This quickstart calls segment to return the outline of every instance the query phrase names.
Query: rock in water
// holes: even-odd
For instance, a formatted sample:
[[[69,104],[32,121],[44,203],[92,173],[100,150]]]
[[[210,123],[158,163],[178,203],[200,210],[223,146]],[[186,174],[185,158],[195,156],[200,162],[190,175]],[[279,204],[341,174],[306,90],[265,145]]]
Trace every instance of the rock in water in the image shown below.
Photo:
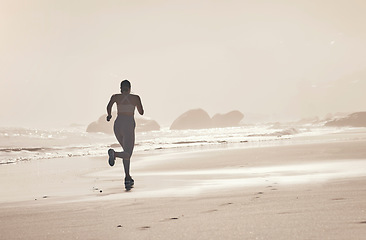
[[[139,132],[157,131],[160,130],[160,126],[155,120],[151,120],[146,118],[137,117],[135,118],[136,124],[136,131]]]
[[[232,111],[225,114],[216,114],[211,119],[207,112],[201,109],[194,109],[186,112],[177,118],[173,123],[170,128],[172,130],[198,129],[210,128],[215,127],[215,128],[228,127],[232,127],[239,126],[240,122],[244,116],[240,111]]]
[[[351,114],[346,117],[329,121],[325,124],[325,126],[340,127],[347,127],[345,126],[352,127],[366,127],[366,112],[357,112]]]
[[[112,113],[113,117],[110,122],[106,121],[107,114],[102,115],[98,120],[89,124],[86,130],[88,132],[99,132],[109,134],[113,134],[113,126],[114,120],[117,116],[117,113]],[[144,132],[151,131],[160,130],[160,125],[155,121],[147,118],[139,117],[135,117],[136,125],[136,132]]]
[[[244,116],[241,112],[237,111],[231,111],[231,112],[224,114],[215,114],[212,118],[212,123],[214,127],[231,127],[238,126],[240,122],[243,118]]]
[[[202,109],[194,109],[186,112],[179,116],[172,124],[170,128],[172,130],[194,129],[201,129],[208,128],[212,127],[212,122],[210,117],[207,112]]]
[[[89,124],[86,130],[88,132],[99,132],[109,134],[113,134],[113,120],[112,120],[109,122],[106,121],[107,114],[104,114],[96,121]],[[115,114],[114,117],[116,116]]]

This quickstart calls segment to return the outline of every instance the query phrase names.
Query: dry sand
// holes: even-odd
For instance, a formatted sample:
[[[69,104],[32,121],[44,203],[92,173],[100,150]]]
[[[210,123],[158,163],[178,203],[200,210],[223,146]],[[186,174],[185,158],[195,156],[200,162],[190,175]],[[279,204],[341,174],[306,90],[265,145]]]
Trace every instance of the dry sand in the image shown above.
[[[84,158],[50,159],[4,166],[0,166],[0,239],[366,239],[366,134],[361,132],[336,141],[331,138],[324,140],[309,138],[304,141],[290,141],[285,144],[279,143],[274,146],[254,146],[250,148],[227,148],[178,152],[158,151],[152,155],[150,152],[135,154],[132,165],[132,172],[136,182],[135,188],[128,192],[123,189],[121,163],[117,162],[116,167],[110,168],[106,158]]]

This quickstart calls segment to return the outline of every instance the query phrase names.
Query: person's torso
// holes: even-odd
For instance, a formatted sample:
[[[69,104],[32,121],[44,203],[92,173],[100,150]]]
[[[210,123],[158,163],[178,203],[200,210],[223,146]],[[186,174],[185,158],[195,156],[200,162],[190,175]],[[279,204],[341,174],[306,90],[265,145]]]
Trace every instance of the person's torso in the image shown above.
[[[117,106],[118,114],[124,114],[133,115],[135,110],[135,106],[133,103],[133,98],[130,94],[124,95],[126,94],[119,94],[117,101],[116,100]]]

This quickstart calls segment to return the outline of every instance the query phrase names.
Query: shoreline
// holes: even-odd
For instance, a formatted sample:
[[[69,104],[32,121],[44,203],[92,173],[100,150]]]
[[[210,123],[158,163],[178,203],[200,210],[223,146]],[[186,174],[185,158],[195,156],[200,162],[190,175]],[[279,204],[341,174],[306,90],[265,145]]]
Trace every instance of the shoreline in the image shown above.
[[[93,157],[44,160],[11,165],[0,166],[0,232],[5,239],[40,239],[44,238],[59,239],[119,239],[123,237],[135,239],[171,239],[172,234],[178,239],[359,239],[366,234],[365,224],[366,220],[366,131],[356,136],[352,132],[350,138],[345,135],[341,141],[332,141],[332,136],[321,142],[313,138],[294,140],[292,144],[262,147],[215,149],[200,151],[163,151],[136,153],[132,165],[132,173],[137,185],[129,192],[125,192],[122,181],[123,170],[121,161],[117,161],[115,167],[108,167],[107,158]]]
[[[131,174],[135,178],[137,186],[130,194],[129,198],[151,197],[152,190],[164,192],[164,188],[170,188],[166,192],[167,197],[185,196],[182,194],[174,194],[174,187],[179,189],[180,185],[169,184],[170,181],[178,181],[183,187],[194,189],[196,195],[201,191],[194,186],[200,185],[202,190],[207,185],[211,185],[211,189],[218,188],[236,188],[241,185],[236,181],[241,181],[244,185],[249,186],[245,182],[260,177],[265,172],[271,173],[275,175],[281,172],[287,172],[300,178],[310,171],[316,171],[317,167],[324,170],[317,175],[328,173],[334,171],[333,176],[322,177],[331,179],[336,178],[337,172],[340,177],[342,168],[348,170],[349,174],[357,176],[362,175],[358,170],[366,169],[362,160],[366,160],[366,131],[343,133],[343,137],[335,141],[328,135],[324,141],[324,136],[306,137],[271,142],[257,143],[250,145],[239,145],[212,147],[161,150],[135,153],[131,165]],[[108,164],[107,157],[81,157],[46,159],[19,163],[0,166],[0,206],[6,203],[18,202],[24,204],[44,198],[57,202],[70,201],[89,201],[94,197],[124,194],[122,161],[118,159],[115,166],[111,168]],[[166,182],[154,187],[155,179],[161,179]],[[361,137],[349,137],[350,134],[361,134]],[[360,165],[352,171],[352,164]],[[236,182],[228,180],[232,179],[231,174],[235,177]],[[259,181],[252,181],[252,185],[259,184]],[[220,185],[218,181],[227,181]],[[289,177],[283,173],[282,178]]]

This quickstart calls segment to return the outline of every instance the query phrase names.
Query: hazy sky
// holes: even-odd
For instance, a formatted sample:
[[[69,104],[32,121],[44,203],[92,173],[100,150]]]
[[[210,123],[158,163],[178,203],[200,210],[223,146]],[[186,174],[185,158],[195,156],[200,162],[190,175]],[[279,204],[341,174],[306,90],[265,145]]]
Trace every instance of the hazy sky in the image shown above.
[[[362,0],[313,0],[266,0],[223,0],[139,1],[135,0],[103,1],[82,0],[34,1],[0,0],[0,126],[66,126],[71,123],[86,124],[97,119],[104,111],[112,93],[119,93],[119,82],[128,78],[132,84],[132,91],[141,96],[147,116],[168,125],[183,112],[193,108],[203,108],[211,115],[237,109],[245,114],[258,113],[272,115],[273,119],[298,118],[337,112],[348,112],[366,110],[366,2]]]

